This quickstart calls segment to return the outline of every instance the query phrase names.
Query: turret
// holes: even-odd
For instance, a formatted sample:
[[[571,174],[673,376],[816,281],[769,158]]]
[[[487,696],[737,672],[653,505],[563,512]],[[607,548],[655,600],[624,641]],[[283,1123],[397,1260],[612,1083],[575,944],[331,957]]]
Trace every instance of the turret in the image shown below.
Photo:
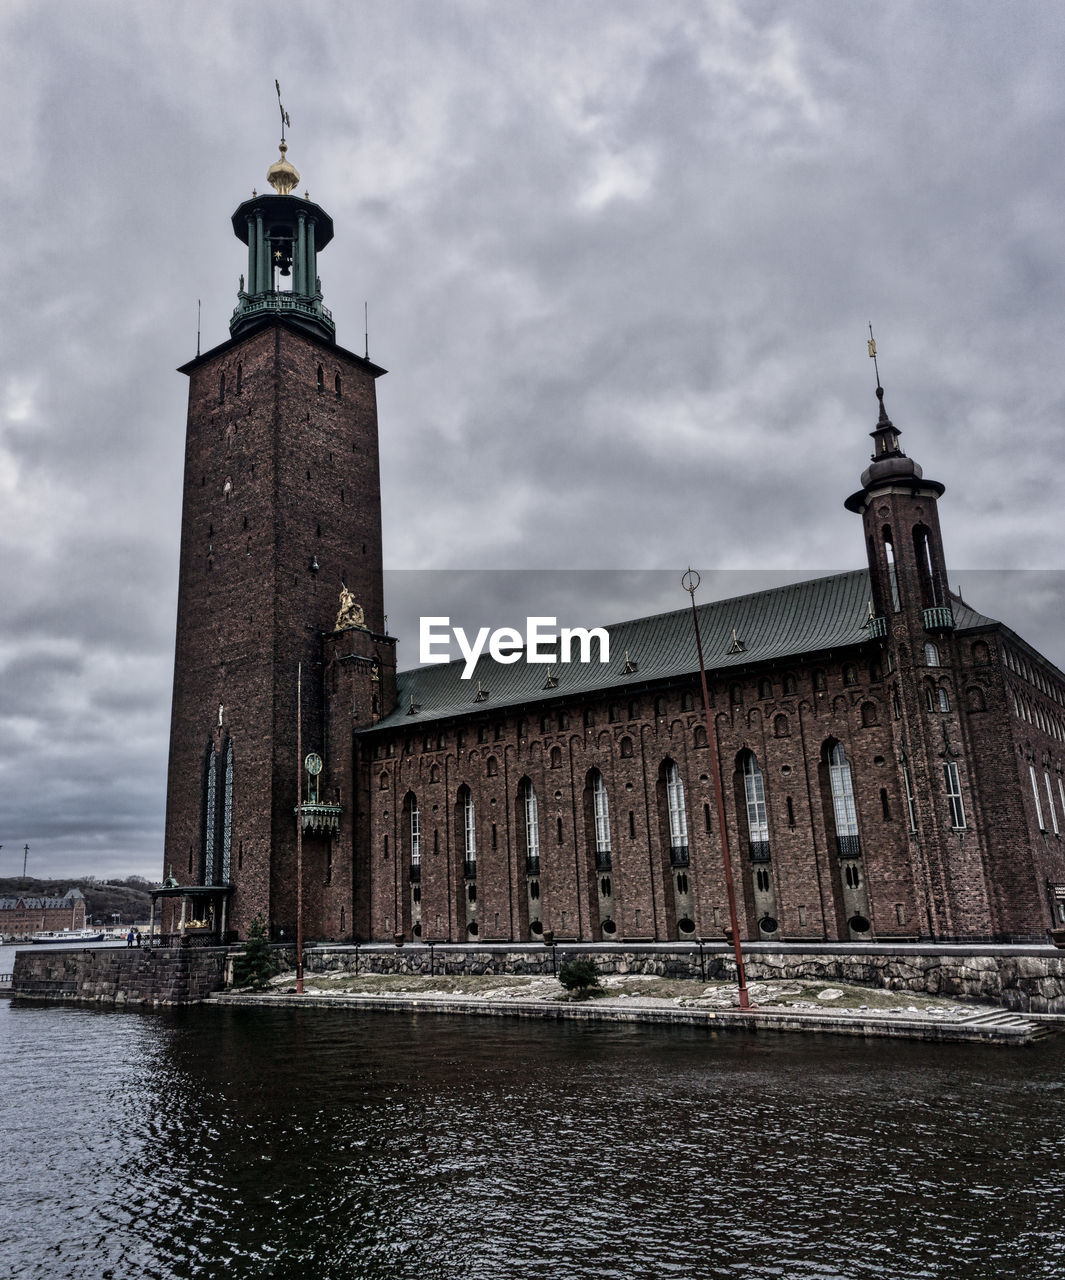
[[[861,475],[862,488],[844,502],[847,509],[863,516],[873,596],[873,626],[877,635],[886,636],[892,615],[920,610],[920,626],[929,631],[948,630],[954,627],[936,502],[946,489],[942,483],[924,478],[921,467],[904,453],[899,442],[899,432],[885,410],[883,386],[875,388],[879,406],[878,422],[870,434],[875,444],[870,464]]]

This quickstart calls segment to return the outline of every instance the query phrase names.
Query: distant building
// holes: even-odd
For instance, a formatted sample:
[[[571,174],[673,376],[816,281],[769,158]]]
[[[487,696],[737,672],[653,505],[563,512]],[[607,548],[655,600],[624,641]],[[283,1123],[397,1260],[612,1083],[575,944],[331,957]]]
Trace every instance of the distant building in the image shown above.
[[[297,804],[301,831],[305,936],[318,939],[537,940],[680,940],[719,935],[728,920],[717,811],[690,612],[684,610],[610,627],[610,664],[504,665],[483,657],[468,681],[457,663],[396,674],[395,639],[385,633],[375,381],[385,370],[336,344],[332,318],[322,304],[317,255],[333,238],[333,222],[319,206],[292,193],[298,176],[284,158],[269,171],[276,193],[251,198],[232,217],[249,254],[228,341],[183,366],[190,380],[165,860],[164,925],[243,936],[257,916],[291,939],[297,920]],[[1065,922],[1065,675],[1018,636],[950,593],[937,506],[944,489],[903,453],[880,390],[872,459],[845,506],[861,518],[866,568],[699,607],[742,934],[763,939],[1039,938]],[[297,666],[302,666],[302,718],[297,752]],[[297,758],[308,762],[297,799]]]
[[[29,897],[12,897],[0,898],[0,933],[7,939],[22,939],[38,932],[83,929],[86,924],[86,908],[84,896],[78,888],[70,888],[62,898]]]

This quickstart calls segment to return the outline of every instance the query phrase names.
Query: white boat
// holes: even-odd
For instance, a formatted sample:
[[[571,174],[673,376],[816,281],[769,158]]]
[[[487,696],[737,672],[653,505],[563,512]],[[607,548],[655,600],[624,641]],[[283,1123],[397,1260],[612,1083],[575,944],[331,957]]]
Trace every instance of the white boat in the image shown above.
[[[31,935],[30,942],[34,944],[74,944],[103,941],[104,937],[103,930],[86,929],[55,931],[45,931]]]

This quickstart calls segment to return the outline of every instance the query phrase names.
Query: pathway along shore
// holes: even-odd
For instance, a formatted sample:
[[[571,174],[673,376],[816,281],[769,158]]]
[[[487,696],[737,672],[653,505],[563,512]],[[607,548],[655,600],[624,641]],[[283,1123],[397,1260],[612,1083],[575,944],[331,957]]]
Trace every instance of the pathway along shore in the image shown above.
[[[1065,1017],[1017,1014],[996,1007],[841,985],[754,982],[750,988],[753,1009],[738,1010],[735,986],[726,982],[666,981],[635,976],[602,978],[601,994],[579,1000],[568,997],[554,978],[404,977],[381,975],[306,975],[304,995],[296,995],[292,973],[286,973],[263,992],[232,990],[211,996],[207,1002],[216,1005],[388,1012],[609,1022],[704,1027],[708,1032],[739,1031],[763,1033],[801,1032],[928,1041],[1024,1046],[1065,1027]]]

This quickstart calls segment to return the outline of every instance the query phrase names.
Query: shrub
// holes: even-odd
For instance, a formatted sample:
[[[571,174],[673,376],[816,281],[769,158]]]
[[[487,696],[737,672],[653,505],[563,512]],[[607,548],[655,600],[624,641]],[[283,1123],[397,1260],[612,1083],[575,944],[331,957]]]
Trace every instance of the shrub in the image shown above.
[[[251,922],[248,938],[244,945],[244,953],[235,959],[233,973],[235,986],[262,989],[277,972],[277,962],[270,950],[266,926],[260,914]]]
[[[587,959],[578,959],[561,964],[558,974],[561,985],[577,999],[587,998],[592,989],[600,987],[599,973],[595,961]]]

